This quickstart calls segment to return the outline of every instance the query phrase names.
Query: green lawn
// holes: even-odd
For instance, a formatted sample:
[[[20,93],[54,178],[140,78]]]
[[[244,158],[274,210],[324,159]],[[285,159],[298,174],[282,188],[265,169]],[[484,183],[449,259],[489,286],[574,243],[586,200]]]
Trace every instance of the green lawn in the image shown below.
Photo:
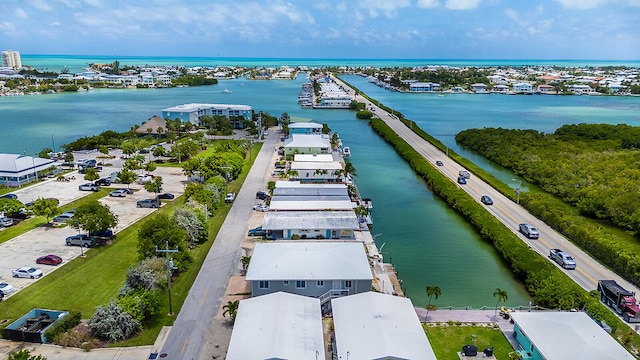
[[[126,277],[127,270],[138,260],[137,247],[137,234],[139,227],[147,220],[143,219],[118,233],[111,245],[90,249],[84,258],[78,257],[0,304],[0,321],[4,319],[14,320],[35,307],[63,310],[81,310],[83,320],[89,318],[95,311],[96,306],[107,304],[111,298],[115,298]],[[209,241],[192,250],[194,264],[177,278],[172,285],[172,306],[174,314],[178,313],[222,224],[232,204],[226,204],[209,217]],[[157,318],[146,324],[142,332],[135,338],[111,346],[133,346],[153,344],[162,326],[171,325],[176,316],[169,316],[168,295],[166,290],[162,297],[162,307],[158,312]],[[238,190],[242,185],[251,166],[248,158],[241,175],[230,184],[230,189]],[[172,213],[175,207],[185,202],[182,196],[160,207],[159,212]],[[251,159],[255,159],[261,147],[261,142],[253,146]],[[77,201],[82,201],[92,196],[100,197],[106,195],[107,188]],[[63,207],[64,211],[75,207],[72,203]],[[6,321],[1,327],[10,324]]]
[[[459,360],[458,354],[464,345],[473,345],[477,346],[480,352],[489,347],[494,347],[494,356],[499,360],[508,360],[510,352],[514,351],[513,349],[499,328],[489,326],[444,324],[438,325],[423,325],[430,343],[438,360]],[[483,355],[479,353],[479,359]]]

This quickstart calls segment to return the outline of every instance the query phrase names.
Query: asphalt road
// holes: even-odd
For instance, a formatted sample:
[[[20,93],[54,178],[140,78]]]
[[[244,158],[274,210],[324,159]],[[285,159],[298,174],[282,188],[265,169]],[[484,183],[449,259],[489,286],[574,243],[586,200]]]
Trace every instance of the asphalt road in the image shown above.
[[[597,289],[597,280],[612,279],[628,290],[640,293],[638,289],[622,278],[596,261],[546,224],[529,213],[522,207],[500,193],[485,182],[472,174],[466,185],[457,185],[479,202],[482,195],[488,195],[493,199],[494,205],[484,207],[492,214],[515,233],[534,250],[557,266],[578,284],[588,291]],[[458,174],[460,170],[466,170],[440,150],[421,138],[394,116],[358,94],[356,101],[365,103],[367,108],[372,110],[376,117],[380,118],[427,160],[453,181],[457,183]],[[551,248],[558,248],[568,252],[575,258],[577,265],[576,270],[566,270],[547,257]],[[528,239],[517,230],[520,223],[529,223],[539,229],[540,237],[536,240]],[[435,166],[437,160],[443,161],[443,166]],[[339,79],[335,80],[341,83]]]
[[[244,253],[241,249],[241,245],[246,236],[247,222],[252,214],[252,206],[256,203],[255,196],[256,192],[265,189],[265,183],[269,176],[268,171],[272,166],[271,161],[274,150],[279,139],[279,134],[272,133],[265,140],[263,146],[252,167],[227,216],[225,221],[220,229],[200,271],[196,278],[163,346],[160,354],[166,354],[166,359],[201,359],[210,358],[207,348],[209,339],[215,338],[215,334],[218,329],[212,325],[215,317],[219,310],[230,276],[242,270],[240,260]]]

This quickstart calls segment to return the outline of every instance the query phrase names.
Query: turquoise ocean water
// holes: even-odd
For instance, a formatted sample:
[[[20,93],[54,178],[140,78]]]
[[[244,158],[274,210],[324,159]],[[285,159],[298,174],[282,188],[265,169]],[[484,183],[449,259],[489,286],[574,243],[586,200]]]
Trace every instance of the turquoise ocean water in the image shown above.
[[[329,125],[352,150],[352,160],[357,170],[357,184],[363,196],[374,198],[374,234],[383,233],[377,239],[378,246],[384,246],[385,261],[392,261],[397,269],[409,296],[416,306],[426,304],[425,285],[442,287],[442,295],[435,303],[440,306],[491,306],[496,304],[492,294],[496,287],[507,290],[511,306],[526,305],[530,299],[523,288],[511,275],[491,246],[483,242],[468,224],[429,191],[421,179],[417,178],[402,159],[350,111],[301,109],[295,101],[305,78],[301,76],[291,81],[252,81],[244,79],[225,80],[214,86],[165,89],[98,89],[78,94],[57,94],[14,97],[0,97],[0,120],[3,136],[0,152],[35,153],[44,147],[59,146],[80,136],[93,135],[107,129],[125,130],[155,115],[160,115],[163,108],[190,102],[249,104],[255,109],[277,115],[286,112],[293,116],[307,117]],[[458,147],[453,140],[454,133],[470,127],[500,126],[508,128],[532,128],[549,133],[565,123],[624,123],[640,125],[640,99],[627,97],[464,95],[401,94],[387,91],[369,83],[358,75],[348,75],[345,79],[381,102],[400,111],[452,148],[477,162],[508,183],[513,175],[467,150]],[[77,57],[63,59],[59,58],[48,69],[65,62],[69,69]],[[148,58],[150,66],[165,58]],[[172,64],[186,64],[177,58],[170,58]],[[323,60],[329,64],[343,65],[337,61]],[[221,93],[226,88],[233,91],[228,94]],[[120,58],[122,65],[132,64]],[[85,57],[82,61],[96,58]]]

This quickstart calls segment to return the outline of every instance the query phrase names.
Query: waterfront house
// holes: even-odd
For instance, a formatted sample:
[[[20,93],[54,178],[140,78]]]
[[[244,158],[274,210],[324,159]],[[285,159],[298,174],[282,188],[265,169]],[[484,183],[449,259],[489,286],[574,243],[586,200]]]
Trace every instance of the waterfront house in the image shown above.
[[[217,104],[211,104],[191,103],[189,104],[184,104],[168,108],[162,110],[162,117],[166,119],[179,119],[183,122],[190,122],[198,126],[200,125],[200,116],[213,116],[215,115],[224,116],[228,118],[241,116],[246,120],[251,120],[253,110],[251,106],[245,105]],[[235,128],[239,128],[243,125],[239,122],[232,122],[232,126]]]
[[[226,357],[227,360],[265,359],[325,359],[322,319],[319,299],[296,295],[284,292],[278,292],[240,301]]]
[[[359,224],[355,211],[270,211],[265,214],[262,225],[262,228],[268,232],[272,239],[282,239],[286,240],[299,239],[328,239],[355,240],[355,231],[360,229]]]
[[[533,92],[533,87],[532,85],[528,83],[521,82],[513,85],[513,91],[517,93],[522,93],[529,94]]]
[[[554,86],[545,84],[542,84],[538,86],[537,91],[543,94],[548,94],[555,93],[555,89]]]
[[[257,242],[255,245],[245,279],[251,283],[251,295],[254,297],[281,291],[320,299],[321,306],[327,312],[332,298],[370,291],[373,278],[364,246],[361,242],[332,240],[322,241],[292,241]]]
[[[509,86],[505,85],[495,85],[494,87],[493,85],[492,91],[498,93],[507,93],[509,90]]]
[[[429,92],[434,91],[434,84],[430,82],[417,82],[409,84],[409,91],[414,92]]]
[[[523,360],[579,359],[584,360],[617,359],[635,359],[632,355],[628,352],[584,312],[536,311],[538,312],[514,312],[510,313],[514,323],[514,336],[519,345],[518,352]]]
[[[291,134],[322,134],[323,125],[318,123],[312,122],[295,122],[288,125],[290,135]]]
[[[595,93],[595,89],[594,89],[588,85],[580,84],[569,84],[571,85],[567,85],[567,89],[577,95],[588,94],[590,94]]]
[[[326,210],[343,211],[352,211],[356,206],[349,196],[347,185],[343,184],[329,183],[324,184],[308,183],[304,183],[293,181],[277,181],[270,203],[270,210],[275,211],[322,211]]]
[[[324,135],[310,134],[292,134],[290,138],[286,139],[284,145],[284,156],[298,154],[312,154],[331,153],[331,146],[329,137]]]
[[[435,360],[436,358],[428,339],[421,325],[410,299],[370,291],[354,295],[332,299],[332,303],[335,337],[333,345],[334,358],[358,360],[381,359]]]
[[[290,179],[299,181],[305,183],[313,182],[318,183],[328,183],[338,181],[339,176],[336,175],[336,171],[339,175],[343,169],[343,165],[338,161],[333,161],[333,157],[332,154],[295,154],[294,159],[289,169],[297,171],[297,175],[291,175]],[[313,155],[320,156],[324,155],[330,157],[332,161],[314,161]],[[300,156],[307,156],[303,159],[311,161],[303,161]]]
[[[475,83],[470,85],[474,93],[487,93],[487,85],[482,83]]]
[[[0,154],[0,184],[9,187],[17,187],[35,181],[39,178],[48,174],[52,166],[57,169],[51,172],[56,173],[60,171],[55,164],[54,160],[18,154]]]

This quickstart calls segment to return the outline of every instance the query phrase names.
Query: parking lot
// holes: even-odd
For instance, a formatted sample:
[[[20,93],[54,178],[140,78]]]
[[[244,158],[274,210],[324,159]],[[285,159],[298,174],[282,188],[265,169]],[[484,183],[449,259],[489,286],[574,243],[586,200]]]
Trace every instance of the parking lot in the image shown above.
[[[58,227],[42,226],[14,238],[0,245],[0,279],[14,286],[16,290],[9,297],[37,280],[18,278],[12,278],[12,270],[24,266],[33,266],[42,270],[43,277],[56,270],[57,266],[37,265],[35,262],[38,257],[49,254],[55,254],[63,258],[62,266],[69,261],[81,255],[82,251],[92,251],[75,246],[65,246],[65,237],[77,234],[77,230],[67,226]],[[68,181],[59,181],[55,179],[50,179],[29,187],[14,191],[20,201],[26,203],[41,198],[57,198],[62,206],[92,193],[78,190],[78,186],[89,181],[83,179],[84,175],[74,172],[66,175],[67,178],[76,178]],[[133,183],[129,186],[136,191],[132,194],[122,197],[106,197],[99,200],[103,204],[108,205],[111,210],[118,218],[118,224],[113,230],[115,234],[157,209],[150,208],[136,208],[136,201],[147,198],[153,198],[155,194],[147,192],[141,185]],[[184,192],[186,178],[183,173],[181,168],[173,168],[159,167],[152,173],[163,178],[163,187],[160,192],[170,192],[177,197]],[[121,170],[122,162],[116,157],[110,166],[104,166],[100,173],[101,177],[105,177],[112,173]],[[122,184],[112,184],[109,188],[127,188]],[[97,155],[98,153],[86,154],[86,158]],[[161,200],[165,203],[172,200]]]

